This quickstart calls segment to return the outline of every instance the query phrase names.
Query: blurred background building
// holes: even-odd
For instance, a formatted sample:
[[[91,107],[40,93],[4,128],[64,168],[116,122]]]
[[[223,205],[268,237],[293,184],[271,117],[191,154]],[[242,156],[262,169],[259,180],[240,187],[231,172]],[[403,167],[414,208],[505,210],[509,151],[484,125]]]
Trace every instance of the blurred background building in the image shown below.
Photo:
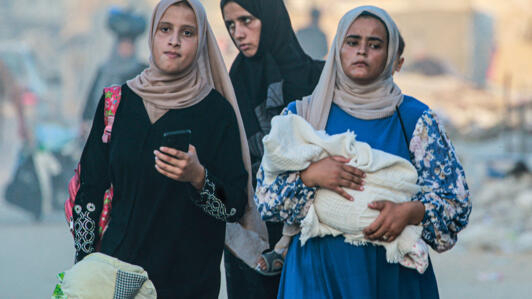
[[[532,289],[526,278],[532,274],[532,163],[532,0],[452,0],[442,1],[420,0],[285,0],[293,25],[305,49],[316,59],[325,57],[333,39],[338,21],[345,12],[359,5],[375,5],[386,9],[396,21],[406,42],[404,68],[395,78],[402,91],[429,104],[442,118],[464,164],[473,199],[473,211],[469,227],[460,235],[458,245],[449,253],[432,255],[442,298],[522,298],[531,293]],[[0,0],[0,239],[4,245],[0,246],[0,287],[7,291],[6,298],[34,298],[51,295],[56,274],[72,264],[73,245],[61,213],[66,190],[61,187],[71,174],[83,144],[81,115],[97,70],[110,56],[116,41],[106,24],[110,6],[128,8],[149,22],[156,0]],[[218,0],[202,0],[229,68],[237,52],[224,26]],[[149,59],[146,30],[135,42],[138,59],[145,64]],[[13,194],[15,179],[27,183],[18,192],[29,195],[16,205],[4,195]],[[24,288],[29,283],[34,289]]]

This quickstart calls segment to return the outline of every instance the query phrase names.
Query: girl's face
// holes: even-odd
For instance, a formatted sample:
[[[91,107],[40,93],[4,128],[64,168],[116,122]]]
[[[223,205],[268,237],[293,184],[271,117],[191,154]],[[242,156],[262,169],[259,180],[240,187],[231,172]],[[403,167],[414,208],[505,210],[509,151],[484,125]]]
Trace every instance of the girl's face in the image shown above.
[[[257,52],[259,46],[261,31],[261,21],[235,2],[228,2],[223,8],[223,12],[224,20],[229,32],[237,47],[245,57],[253,57]]]
[[[340,52],[341,63],[344,73],[353,81],[358,84],[366,85],[374,81],[383,71],[386,65],[388,48],[388,38],[386,29],[382,22],[373,17],[363,16],[356,19],[351,25],[343,42]]]
[[[193,10],[184,4],[177,4],[169,7],[161,18],[155,33],[153,45],[153,54],[154,62],[161,71],[167,74],[179,74],[190,66],[194,62],[198,46],[198,28],[195,14]]]

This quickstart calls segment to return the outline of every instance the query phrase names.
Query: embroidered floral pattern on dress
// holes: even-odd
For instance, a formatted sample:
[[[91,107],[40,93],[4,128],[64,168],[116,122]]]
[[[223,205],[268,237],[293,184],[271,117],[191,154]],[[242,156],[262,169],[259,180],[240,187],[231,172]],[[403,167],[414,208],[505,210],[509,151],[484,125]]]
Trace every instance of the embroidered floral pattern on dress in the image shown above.
[[[95,221],[89,216],[90,212],[88,211],[84,212],[80,211],[75,219],[74,224],[74,238],[75,244],[76,256],[85,255],[93,252],[94,250],[95,231],[96,225]]]
[[[94,212],[96,209],[95,205],[93,204],[95,203],[88,203],[87,206],[87,210],[90,212]]]
[[[261,215],[263,220],[274,222],[285,222],[288,224],[299,224],[305,217],[315,196],[316,188],[308,187],[302,182],[299,172],[287,172],[278,176],[272,184],[264,184],[264,171],[261,165],[257,175],[257,186],[254,199],[257,205],[258,210]]]
[[[439,123],[437,116],[431,109],[422,114],[417,123],[410,144],[410,149],[414,157],[414,163],[419,175],[418,184],[422,186],[422,190],[414,196],[413,200],[417,200],[423,203],[425,207],[425,214],[422,224],[424,228],[422,235],[423,239],[436,251],[441,252],[452,248],[457,240],[457,235],[467,224],[471,209],[471,202],[463,168],[453,147],[444,129]]]
[[[226,222],[230,216],[234,216],[237,212],[235,208],[232,208],[228,214],[225,204],[216,196],[216,188],[215,184],[209,177],[207,169],[205,169],[205,183],[200,193],[200,200],[195,202],[195,204],[208,214],[219,220]]]

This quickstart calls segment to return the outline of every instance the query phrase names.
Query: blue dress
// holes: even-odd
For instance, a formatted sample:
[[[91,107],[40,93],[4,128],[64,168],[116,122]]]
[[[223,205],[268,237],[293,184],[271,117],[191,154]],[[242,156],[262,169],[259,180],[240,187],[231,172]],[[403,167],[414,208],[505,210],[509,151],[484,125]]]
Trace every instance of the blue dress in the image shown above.
[[[412,97],[405,96],[399,110],[403,126],[397,113],[385,118],[373,120],[364,120],[353,117],[333,103],[325,129],[328,134],[338,134],[350,130],[355,132],[357,140],[365,142],[374,148],[400,156],[412,162],[418,171],[418,184],[424,187],[412,200],[420,200],[425,206],[422,236],[425,242],[439,252],[452,248],[456,241],[456,234],[466,225],[471,208],[469,194],[462,167],[442,127],[438,124],[436,115],[425,105]],[[431,263],[423,274],[397,264],[386,263],[385,247],[371,245],[355,246],[345,243],[343,237],[311,238],[302,248],[297,235],[291,242],[283,269],[278,298],[439,298],[436,280]],[[260,169],[257,178],[257,191],[255,199],[261,216],[267,221],[283,221],[290,224],[299,223],[305,216],[306,206],[312,203],[316,188],[305,187],[297,173],[287,173],[280,175],[270,186],[262,182],[264,170]],[[296,104],[292,102],[284,113],[296,113]]]

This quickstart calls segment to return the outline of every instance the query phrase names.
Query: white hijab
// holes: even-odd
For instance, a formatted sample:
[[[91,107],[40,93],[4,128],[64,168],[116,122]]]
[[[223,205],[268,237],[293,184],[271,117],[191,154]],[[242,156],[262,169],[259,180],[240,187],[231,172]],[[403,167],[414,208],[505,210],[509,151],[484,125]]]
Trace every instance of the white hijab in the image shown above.
[[[403,95],[398,86],[394,83],[392,75],[395,63],[398,57],[399,32],[395,23],[386,11],[374,6],[360,6],[346,13],[339,22],[338,29],[318,84],[311,95],[297,102],[297,112],[313,125],[314,129],[323,130],[326,125],[332,102],[351,115],[358,118],[367,120],[383,118],[393,114],[396,106],[402,102]],[[388,34],[388,49],[386,65],[382,73],[371,84],[361,85],[354,82],[344,73],[341,63],[340,52],[347,33],[351,25],[364,11],[376,16],[385,24]]]

